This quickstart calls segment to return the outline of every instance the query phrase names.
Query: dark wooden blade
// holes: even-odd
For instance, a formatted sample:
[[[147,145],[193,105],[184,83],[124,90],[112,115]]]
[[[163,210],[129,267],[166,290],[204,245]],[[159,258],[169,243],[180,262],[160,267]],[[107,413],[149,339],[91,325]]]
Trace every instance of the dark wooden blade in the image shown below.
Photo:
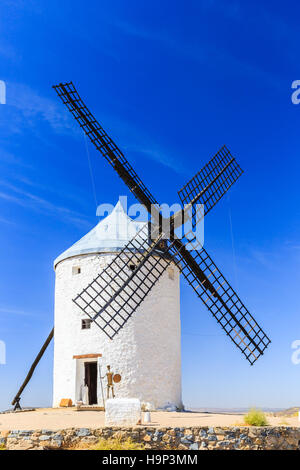
[[[86,288],[73,299],[74,303],[99,326],[102,331],[111,339],[121,330],[161,276],[172,260],[169,255],[165,254],[166,244],[159,229],[155,230],[146,224],[132,239],[113,260]]]
[[[60,84],[53,87],[64,104],[72,114],[98,151],[102,154],[126,184],[130,190],[147,209],[150,214],[152,204],[157,204],[157,202],[138,176],[122,152],[115,143],[108,135],[89,110],[80,97],[74,85],[71,81],[70,83]]]
[[[241,175],[243,172],[236,161],[227,148],[224,145],[211,160],[204,166],[202,170],[195,175],[178,193],[180,199],[183,205],[197,202],[203,204],[204,204],[204,215],[206,215],[225,194],[228,190]]]
[[[237,294],[222,274],[204,248],[188,252],[189,256],[193,261],[186,257],[186,253],[180,246],[181,242],[170,245],[170,252],[174,261],[178,264],[184,277],[226,333],[234,343],[241,351],[252,366],[263,353],[271,341],[242,302]]]

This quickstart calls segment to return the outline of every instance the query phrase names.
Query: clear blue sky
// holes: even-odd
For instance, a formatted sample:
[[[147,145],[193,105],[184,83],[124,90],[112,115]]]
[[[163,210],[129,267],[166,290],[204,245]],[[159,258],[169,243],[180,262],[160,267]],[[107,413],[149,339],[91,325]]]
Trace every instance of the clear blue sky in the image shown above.
[[[51,86],[62,81],[72,80],[95,115],[123,150],[146,184],[161,202],[177,202],[177,190],[205,164],[221,145],[227,144],[246,172],[205,220],[205,247],[273,341],[264,357],[251,367],[183,281],[181,298],[183,394],[185,405],[204,407],[243,407],[252,406],[286,407],[300,404],[300,367],[291,363],[291,342],[300,338],[299,271],[300,250],[299,183],[300,162],[299,154],[300,107],[291,103],[291,82],[300,78],[299,47],[299,2],[211,0],[184,2],[174,0],[145,2],[134,1],[32,0],[1,1],[0,7],[0,78],[7,84],[7,105],[0,105],[0,236],[1,258],[0,311],[1,318],[0,339],[7,344],[7,365],[0,365],[0,409],[7,408],[53,323],[54,279],[53,260],[97,223],[94,197],[83,135],[56,96]],[[119,195],[127,195],[126,187],[93,148],[89,146],[98,202],[116,203]],[[52,392],[52,348],[50,346],[23,397],[23,405],[50,405]],[[230,228],[230,212],[232,217],[233,239]]]

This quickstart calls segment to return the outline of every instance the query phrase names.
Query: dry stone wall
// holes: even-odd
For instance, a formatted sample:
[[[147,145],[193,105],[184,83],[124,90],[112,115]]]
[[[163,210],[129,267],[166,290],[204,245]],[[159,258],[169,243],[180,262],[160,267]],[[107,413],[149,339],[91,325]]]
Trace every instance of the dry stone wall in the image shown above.
[[[89,429],[85,428],[58,430],[59,431],[42,430],[27,431],[23,430],[13,431],[2,431],[0,438],[0,443],[10,450],[53,449],[63,449],[83,442],[93,444],[101,438],[118,437],[125,439],[129,437],[135,442],[143,443],[146,449],[153,449],[206,450],[299,450],[300,436],[300,428],[292,427],[197,427],[171,428],[158,428],[140,426],[132,428],[105,427],[100,429]]]

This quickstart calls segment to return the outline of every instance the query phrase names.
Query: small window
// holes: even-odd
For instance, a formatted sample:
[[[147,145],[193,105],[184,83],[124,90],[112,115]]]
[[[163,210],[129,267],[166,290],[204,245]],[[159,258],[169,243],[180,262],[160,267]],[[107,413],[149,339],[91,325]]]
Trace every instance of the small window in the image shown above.
[[[91,323],[92,323],[91,319],[83,319],[81,325],[81,329],[90,329],[91,327]]]
[[[76,267],[72,267],[72,274],[75,275],[80,274],[81,272],[81,268],[79,267],[74,266]]]
[[[168,268],[168,275],[169,279],[174,280],[174,269],[172,268]]]

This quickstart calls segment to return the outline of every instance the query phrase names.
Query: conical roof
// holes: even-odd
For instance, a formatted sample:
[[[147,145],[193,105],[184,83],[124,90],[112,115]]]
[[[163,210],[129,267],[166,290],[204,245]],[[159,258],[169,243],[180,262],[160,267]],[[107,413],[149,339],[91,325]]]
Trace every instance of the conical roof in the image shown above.
[[[110,214],[102,220],[89,232],[78,241],[60,255],[54,262],[54,269],[58,263],[68,258],[80,255],[93,253],[114,252],[121,251],[137,232],[141,229],[145,222],[138,222],[133,220],[126,214],[120,200]]]

